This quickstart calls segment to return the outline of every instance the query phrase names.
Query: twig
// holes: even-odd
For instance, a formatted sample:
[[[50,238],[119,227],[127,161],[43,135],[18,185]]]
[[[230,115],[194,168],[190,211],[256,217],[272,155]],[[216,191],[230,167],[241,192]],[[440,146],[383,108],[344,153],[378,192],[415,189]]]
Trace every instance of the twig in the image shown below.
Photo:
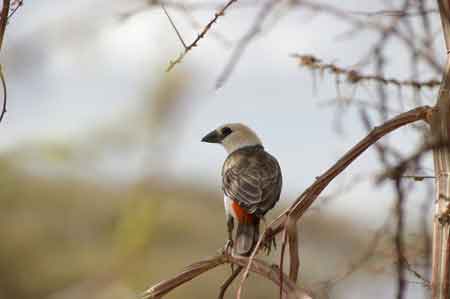
[[[440,74],[443,70],[442,66],[439,61],[427,51],[416,47],[415,39],[413,39],[407,34],[395,28],[391,28],[381,23],[357,17],[340,8],[340,7],[331,5],[317,1],[299,0],[291,0],[289,4],[299,6],[317,12],[324,13],[349,23],[353,25],[357,30],[368,29],[378,32],[383,32],[391,30],[393,34],[409,48],[425,61],[433,69]]]
[[[6,27],[8,22],[8,18],[10,5],[10,0],[3,0],[3,5],[2,10],[0,16],[0,50],[1,50],[3,43]],[[0,122],[2,121],[6,113],[7,109],[7,88],[6,81],[4,77],[3,69],[2,68],[0,64],[0,78],[2,86],[3,92],[3,99],[2,110],[0,114]]]
[[[237,299],[240,299],[241,297],[242,289],[245,281],[248,277],[251,267],[257,253],[257,250],[253,250],[249,258],[249,261],[245,268],[243,275],[238,288],[237,291],[236,295]],[[260,235],[260,236],[255,246],[255,248],[259,248],[264,239],[265,239],[266,231],[264,231],[264,233]]]
[[[169,71],[173,69],[173,67],[182,61],[184,57],[192,48],[196,47],[198,43],[207,33],[211,28],[214,23],[218,20],[218,18],[224,15],[226,10],[235,2],[238,0],[229,0],[219,11],[215,13],[213,18],[209,21],[203,29],[197,36],[189,45],[185,45],[183,40],[184,50],[184,52],[180,53],[180,54],[176,59],[169,62],[169,66],[167,67],[166,71]]]
[[[261,27],[266,18],[268,17],[273,8],[280,0],[268,0],[263,6],[260,11],[257,15],[250,29],[238,42],[231,55],[231,56],[223,70],[217,79],[215,88],[217,89],[222,87],[229,77],[233,71],[236,65],[246,48],[249,44],[258,34],[261,30]]]
[[[423,181],[425,179],[434,179],[437,177],[433,176],[426,176],[410,175],[404,175],[400,177],[402,178],[406,178],[413,179],[415,181]]]
[[[395,181],[395,187],[397,195],[396,203],[395,207],[397,223],[395,237],[395,245],[396,253],[398,261],[397,266],[397,299],[403,299],[405,294],[405,269],[403,255],[404,257],[404,242],[403,238],[404,228],[404,191],[399,176]]]
[[[397,10],[383,10],[370,12],[368,11],[351,11],[350,13],[352,14],[361,15],[369,17],[381,16],[396,17],[412,17],[421,16],[424,14],[431,14],[438,13],[438,9],[428,9],[426,10],[411,11]]]
[[[6,81],[4,77],[3,70],[2,66],[0,64],[0,77],[3,93],[3,100],[2,109],[0,115],[0,122],[2,121],[7,111],[7,88]]]
[[[218,297],[219,299],[223,299],[227,289],[238,275],[239,275],[243,268],[242,266],[238,266],[237,268],[233,270],[229,278],[224,282],[220,288],[219,296]]]
[[[405,269],[409,271],[411,273],[417,278],[422,281],[423,285],[428,288],[432,287],[430,285],[430,281],[427,279],[425,277],[415,270],[413,268],[404,255],[400,257],[403,261],[403,262]]]
[[[22,0],[18,0],[20,1],[16,1],[12,4],[15,5],[8,17],[8,20],[11,19],[11,18],[23,4],[25,2]]]
[[[231,263],[241,267],[250,265],[250,271],[259,275],[273,282],[277,285],[280,285],[279,274],[279,268],[271,266],[260,260],[254,259],[252,263],[249,263],[249,258],[222,254],[211,258],[202,260],[187,267],[187,269],[172,278],[162,281],[145,291],[142,297],[144,299],[161,298],[172,290],[178,287],[204,273],[222,264]],[[307,290],[299,287],[287,277],[283,277],[283,291],[287,298],[298,299],[303,299],[312,298],[312,297]]]
[[[168,13],[163,3],[161,3],[161,7],[163,10],[177,35],[185,50],[187,49],[187,46],[180,33],[174,23],[172,19]]]
[[[362,81],[375,81],[386,85],[390,84],[398,87],[403,86],[407,86],[412,87],[418,89],[425,87],[431,88],[439,86],[440,81],[435,79],[431,79],[426,81],[406,80],[400,80],[392,78],[385,78],[379,75],[365,75],[355,70],[343,68],[331,63],[322,63],[322,61],[314,56],[310,55],[292,54],[291,56],[297,59],[299,65],[309,68],[313,70],[328,71],[333,74],[338,75],[345,75],[348,82],[352,84],[355,84]]]
[[[0,51],[1,49],[3,44],[4,36],[8,20],[9,11],[10,7],[10,0],[3,0],[3,4],[1,13],[0,14]]]

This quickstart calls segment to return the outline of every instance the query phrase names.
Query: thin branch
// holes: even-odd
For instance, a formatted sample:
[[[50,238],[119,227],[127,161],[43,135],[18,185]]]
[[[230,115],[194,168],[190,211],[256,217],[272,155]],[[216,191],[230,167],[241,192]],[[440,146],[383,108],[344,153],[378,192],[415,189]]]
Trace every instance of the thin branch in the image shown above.
[[[237,268],[233,270],[231,275],[229,277],[222,285],[220,288],[219,296],[218,297],[219,299],[223,299],[226,292],[228,288],[232,283],[237,276],[239,275],[243,268],[242,266],[238,266]]]
[[[3,43],[6,27],[8,22],[8,18],[10,6],[10,0],[3,0],[3,5],[2,10],[0,16],[0,50],[1,50]],[[4,76],[3,69],[0,64],[0,78],[2,86],[3,94],[3,100],[2,109],[0,115],[0,122],[2,121],[6,113],[7,109],[7,88],[6,81]]]
[[[400,257],[403,261],[404,266],[406,270],[407,270],[420,280],[425,287],[430,288],[430,281],[423,276],[423,275],[416,271],[408,261],[405,256],[401,256],[403,257]]]
[[[176,34],[183,46],[186,51],[187,47],[187,46],[180,33],[177,28],[172,19],[168,13],[163,3],[161,3],[161,7],[163,10],[165,14],[169,20],[170,23],[176,33]]]
[[[244,272],[237,291],[237,296],[236,294],[237,299],[240,299],[242,291],[243,286],[245,281],[248,277],[252,264],[255,259],[257,252],[256,250],[253,250],[249,258],[249,261],[245,268]],[[260,235],[260,236],[255,246],[255,248],[259,248],[264,239],[265,239],[266,231],[264,231],[264,233]]]
[[[6,81],[4,77],[3,70],[2,66],[0,64],[0,77],[3,93],[3,100],[2,109],[0,113],[0,122],[2,121],[7,111],[7,88]]]
[[[9,11],[10,7],[10,0],[3,0],[3,4],[1,13],[0,14],[0,51],[1,49],[3,44],[4,36],[8,20]]]
[[[397,268],[397,299],[403,299],[405,294],[405,268],[403,256],[404,256],[404,242],[403,238],[404,230],[404,192],[403,188],[401,184],[401,181],[398,176],[395,182],[395,187],[397,195],[397,198],[395,207],[397,223],[395,237],[394,239],[397,258],[398,259]]]
[[[142,297],[144,299],[161,298],[174,289],[210,270],[220,265],[231,263],[241,267],[249,265],[249,258],[222,254],[208,259],[202,260],[189,266],[183,271],[172,278],[162,281],[145,291]],[[280,285],[280,276],[279,269],[275,266],[271,266],[260,260],[254,259],[250,267],[250,271],[272,281],[277,285]],[[312,298],[308,291],[299,287],[287,277],[283,277],[283,292],[288,298],[295,299],[303,299]]]
[[[391,17],[412,17],[421,16],[425,14],[433,14],[438,13],[438,9],[429,9],[425,10],[412,11],[398,10],[382,10],[370,12],[371,11],[350,11],[351,14],[367,16],[368,17],[384,16]]]
[[[434,179],[437,177],[433,176],[427,176],[411,175],[404,175],[400,177],[403,178],[407,178],[411,179],[415,181],[423,181],[425,179]]]
[[[260,33],[262,25],[265,20],[269,15],[273,8],[280,0],[270,0],[265,3],[260,11],[257,15],[250,29],[238,42],[232,53],[230,58],[227,63],[225,67],[219,76],[216,82],[216,89],[222,87],[229,77],[233,71],[240,58],[251,41]]]
[[[22,0],[17,0],[19,1],[14,1],[13,6],[14,4],[14,8],[11,11],[8,17],[8,20],[11,19],[11,18],[18,10],[21,6],[23,6],[24,1]]]
[[[369,29],[378,32],[385,32],[391,30],[393,34],[409,48],[429,64],[430,67],[440,74],[443,70],[442,66],[433,55],[423,49],[417,48],[414,40],[407,34],[401,31],[372,20],[367,20],[367,18],[356,17],[350,13],[344,10],[339,7],[316,1],[300,0],[290,0],[290,5],[299,6],[312,11],[320,13],[324,13],[351,24],[359,31],[363,29]]]
[[[327,71],[333,74],[338,75],[345,75],[346,79],[349,83],[354,84],[364,81],[373,81],[384,84],[389,85],[393,85],[398,87],[403,86],[407,86],[412,87],[418,89],[425,87],[431,88],[436,87],[440,85],[440,81],[435,79],[431,79],[426,81],[408,80],[399,80],[392,78],[386,78],[380,75],[368,75],[362,74],[356,70],[344,68],[331,63],[324,63],[319,59],[314,56],[310,55],[292,54],[291,56],[297,60],[299,65],[314,70]]]
[[[203,29],[197,36],[194,40],[193,42],[186,46],[183,41],[184,48],[184,52],[180,53],[180,55],[174,60],[170,61],[166,71],[169,71],[173,69],[173,67],[182,61],[185,55],[191,50],[195,47],[196,47],[198,43],[207,33],[211,28],[213,24],[217,22],[218,18],[224,15],[226,10],[235,2],[238,0],[229,0],[219,11],[215,13],[213,18],[209,21]]]

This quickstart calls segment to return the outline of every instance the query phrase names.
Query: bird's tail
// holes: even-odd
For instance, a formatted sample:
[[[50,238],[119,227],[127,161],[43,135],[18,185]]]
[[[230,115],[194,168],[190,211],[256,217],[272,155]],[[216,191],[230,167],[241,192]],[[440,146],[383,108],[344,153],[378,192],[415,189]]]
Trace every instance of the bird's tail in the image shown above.
[[[234,254],[244,256],[249,256],[254,248],[258,240],[259,236],[259,220],[254,216],[254,221],[238,223],[237,227],[235,240],[234,245]]]

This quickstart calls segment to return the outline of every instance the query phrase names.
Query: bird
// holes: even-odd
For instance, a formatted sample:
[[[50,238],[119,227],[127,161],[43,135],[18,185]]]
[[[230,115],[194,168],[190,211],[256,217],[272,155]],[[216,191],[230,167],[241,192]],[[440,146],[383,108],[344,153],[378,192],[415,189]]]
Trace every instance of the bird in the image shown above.
[[[259,225],[268,211],[272,209],[279,200],[282,187],[282,172],[277,159],[266,151],[260,139],[254,131],[242,123],[230,123],[221,126],[209,133],[201,139],[202,142],[222,144],[228,154],[222,166],[222,188],[224,195],[224,202],[228,235],[227,247],[231,247],[233,255],[249,256],[254,248],[259,238]],[[233,240],[234,220],[237,224],[235,237]]]

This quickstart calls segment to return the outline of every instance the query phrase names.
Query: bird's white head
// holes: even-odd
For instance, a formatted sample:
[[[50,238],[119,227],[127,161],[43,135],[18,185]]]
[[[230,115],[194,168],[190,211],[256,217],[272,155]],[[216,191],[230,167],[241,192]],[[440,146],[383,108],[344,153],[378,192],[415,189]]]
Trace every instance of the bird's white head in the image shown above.
[[[246,126],[240,123],[232,123],[223,125],[211,132],[206,135],[201,141],[211,143],[217,143],[222,144],[227,152],[231,153],[241,148],[249,146],[262,145],[261,141],[258,137],[255,132]]]

